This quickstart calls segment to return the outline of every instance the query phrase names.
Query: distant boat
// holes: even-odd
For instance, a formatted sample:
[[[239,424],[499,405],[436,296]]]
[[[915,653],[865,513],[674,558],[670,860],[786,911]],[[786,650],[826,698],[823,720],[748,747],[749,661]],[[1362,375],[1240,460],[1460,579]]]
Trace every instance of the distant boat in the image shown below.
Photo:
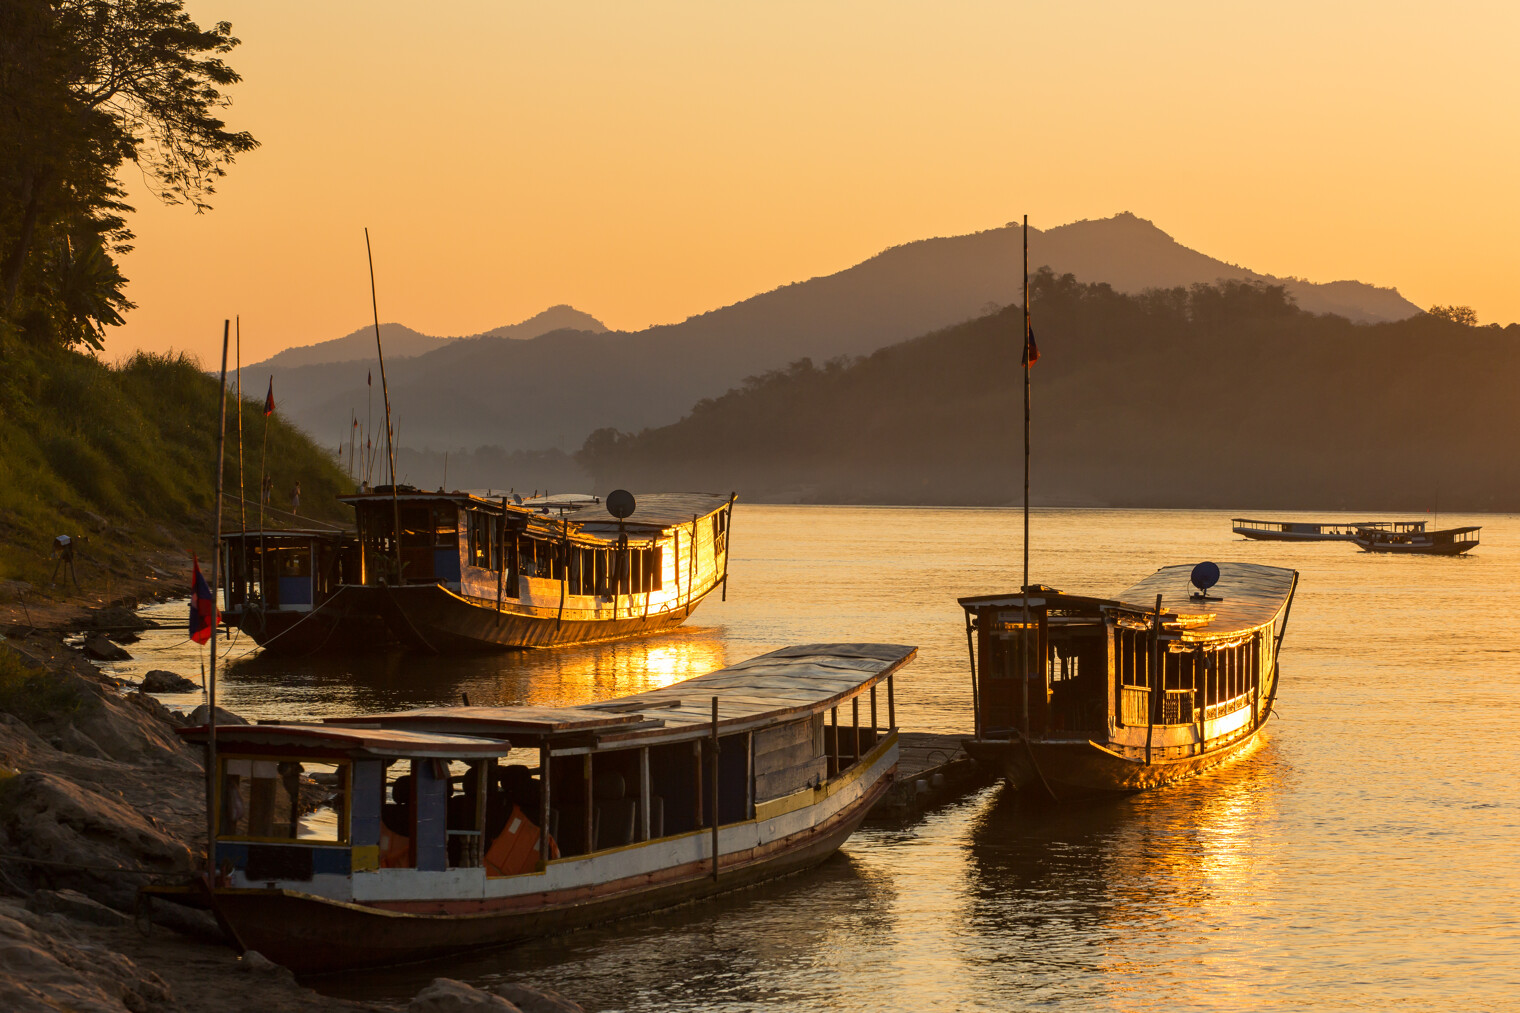
[[[1424,531],[1425,521],[1370,521],[1354,523],[1312,522],[1288,522],[1232,518],[1232,532],[1248,539],[1282,541],[1355,540],[1360,529],[1372,529],[1403,533]]]
[[[1427,532],[1423,530],[1407,532],[1388,531],[1369,527],[1360,528],[1352,540],[1365,551],[1388,553],[1446,555],[1457,555],[1466,553],[1479,545],[1477,534],[1482,526],[1468,526]]]
[[[1203,598],[1192,589],[1189,566],[1166,567],[1110,599],[1073,595],[1035,584],[1016,594],[961,598],[973,653],[975,732],[964,748],[974,759],[1020,788],[1057,798],[1151,788],[1207,770],[1248,749],[1271,714],[1278,685],[1278,656],[1299,577],[1295,570],[1245,563],[1222,563],[1214,572],[1218,581]],[[1028,648],[1027,680],[1021,678],[1020,646]]]
[[[545,647],[618,639],[666,630],[682,624],[709,594],[727,586],[729,533],[735,497],[704,494],[656,494],[628,500],[622,519],[602,512],[599,498],[579,495],[529,499],[388,487],[340,498],[355,508],[358,533],[342,539],[306,532],[280,541],[224,535],[226,600],[237,605],[236,621],[265,648],[297,654],[328,647],[350,650],[394,646],[433,654]],[[262,552],[269,552],[269,582],[262,582]],[[285,583],[285,574],[304,576],[307,584]],[[399,547],[392,535],[400,515]]]
[[[219,726],[213,880],[144,888],[148,896],[213,909],[236,945],[303,973],[381,966],[520,942],[733,890],[811,867],[835,853],[891,785],[898,760],[892,677],[917,654],[914,647],[882,644],[820,644],[787,648],[648,693],[572,707],[445,707],[336,719],[324,724]],[[209,731],[203,727],[180,730],[190,742],[205,743]]]

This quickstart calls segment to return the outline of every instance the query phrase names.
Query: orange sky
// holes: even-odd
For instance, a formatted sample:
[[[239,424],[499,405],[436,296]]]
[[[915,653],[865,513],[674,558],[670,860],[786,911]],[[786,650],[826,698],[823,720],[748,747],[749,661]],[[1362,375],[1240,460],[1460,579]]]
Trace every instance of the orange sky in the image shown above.
[[[1217,3],[571,3],[188,0],[201,23],[230,20],[243,43],[230,60],[243,77],[227,120],[263,143],[232,168],[206,216],[155,205],[134,178],[136,250],[124,260],[136,309],[106,343],[111,359],[135,349],[188,349],[213,365],[223,316],[242,314],[245,362],[348,332],[370,320],[362,227],[375,240],[380,316],[437,335],[478,333],[564,301],[620,329],[675,321],[792,281],[840,270],[896,243],[999,226],[1026,213],[1037,228],[1132,210],[1196,250],[1266,273],[1394,286],[1414,302],[1471,304],[1483,323],[1520,319],[1514,247],[1520,236],[1520,77],[1512,70],[1520,17],[1509,4],[1281,3],[1268,7]]]

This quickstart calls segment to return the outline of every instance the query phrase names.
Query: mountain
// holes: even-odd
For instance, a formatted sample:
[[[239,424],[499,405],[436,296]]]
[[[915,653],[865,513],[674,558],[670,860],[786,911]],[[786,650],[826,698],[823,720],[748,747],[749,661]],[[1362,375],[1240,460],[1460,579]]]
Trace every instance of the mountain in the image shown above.
[[[1427,315],[1369,325],[1293,307],[1282,287],[1247,281],[1135,295],[1042,272],[1033,280],[1031,305],[1042,354],[1033,369],[1032,501],[1037,505],[1415,510],[1520,510],[1520,472],[1509,450],[1520,440],[1520,404],[1513,399],[1513,377],[1520,374],[1520,325],[1468,327]],[[801,362],[750,380],[722,397],[701,402],[680,422],[629,436],[608,430],[593,434],[576,459],[593,474],[593,488],[733,488],[747,501],[1013,505],[1022,501],[1020,310],[1017,306],[878,351],[854,364]]]
[[[977,317],[1021,297],[1022,232],[1016,225],[968,235],[924,240],[892,248],[846,270],[786,286],[680,322],[631,333],[562,330],[523,341],[487,336],[460,340],[400,362],[389,372],[400,445],[426,448],[574,449],[598,427],[632,430],[674,422],[700,398],[716,395],[749,377],[806,356],[817,360],[862,355],[899,341]],[[1182,247],[1150,222],[1126,214],[1030,233],[1031,262],[1124,291],[1191,286],[1221,279],[1274,280]],[[345,434],[351,409],[366,417],[367,394],[363,363],[322,364],[274,370],[283,410],[314,433],[337,437]],[[1322,285],[1288,279],[1282,283],[1304,309],[1317,313],[1332,309],[1356,320],[1394,320],[1420,312],[1395,292],[1351,281]]]
[[[244,368],[257,369],[285,369],[318,364],[360,361],[375,358],[375,339],[373,325],[367,325],[343,337],[313,344],[285,349],[268,359]],[[520,323],[498,327],[478,336],[520,340],[530,339],[555,330],[570,329],[596,333],[607,330],[596,318],[567,305],[556,305]],[[388,361],[421,355],[462,339],[455,337],[433,337],[396,323],[381,324],[381,334]]]

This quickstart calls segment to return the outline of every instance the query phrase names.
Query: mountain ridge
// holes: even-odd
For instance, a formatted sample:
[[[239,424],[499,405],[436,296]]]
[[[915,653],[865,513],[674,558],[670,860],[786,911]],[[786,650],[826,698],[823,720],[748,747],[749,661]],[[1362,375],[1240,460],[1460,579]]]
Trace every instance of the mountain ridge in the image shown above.
[[[457,341],[475,337],[494,337],[515,340],[526,340],[557,330],[568,329],[599,333],[609,330],[598,319],[566,304],[558,304],[518,323],[500,326],[476,335],[443,337],[427,335],[397,322],[381,323],[380,328],[388,359],[403,359],[425,354]],[[244,368],[296,368],[302,366],[361,361],[374,353],[374,329],[372,324],[363,326],[340,338],[285,349],[268,358]]]
[[[389,374],[399,445],[422,449],[497,446],[505,450],[574,449],[599,427],[633,430],[675,422],[698,400],[720,394],[746,378],[806,356],[817,361],[868,354],[888,345],[977,317],[1019,299],[1023,235],[1019,226],[1005,226],[967,235],[924,239],[892,247],[845,270],[793,283],[672,323],[633,332],[558,330],[522,341],[484,335],[454,340],[427,353],[399,360]],[[1412,316],[1420,310],[1395,292],[1356,282],[1311,283],[1250,272],[1182,246],[1152,223],[1129,214],[1030,231],[1031,263],[1116,287],[1184,288],[1225,278],[1282,284],[1307,312],[1330,312],[1368,322]],[[365,372],[352,361],[272,370],[285,410],[310,431],[346,434],[351,410],[366,403]]]

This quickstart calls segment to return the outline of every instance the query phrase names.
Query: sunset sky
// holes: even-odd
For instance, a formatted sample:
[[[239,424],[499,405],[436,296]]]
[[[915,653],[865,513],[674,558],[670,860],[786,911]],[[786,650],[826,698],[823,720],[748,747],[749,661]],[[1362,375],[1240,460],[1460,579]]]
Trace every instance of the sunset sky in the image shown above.
[[[214,361],[223,317],[241,314],[245,362],[349,332],[370,319],[363,227],[373,234],[381,317],[436,335],[474,334],[567,302],[622,330],[679,320],[793,281],[838,271],[897,243],[996,227],[1027,213],[1036,228],[1131,210],[1202,253],[1270,274],[1395,286],[1416,304],[1471,304],[1483,323],[1520,320],[1516,244],[1520,239],[1520,77],[1512,69],[1520,19],[1513,5],[1121,3],[444,3],[187,0],[201,24],[229,19],[243,44],[229,60],[243,76],[226,119],[263,143],[233,167],[206,215],[156,205],[128,169],[138,241],[123,265],[138,309],[107,339],[106,356],[174,347]]]

